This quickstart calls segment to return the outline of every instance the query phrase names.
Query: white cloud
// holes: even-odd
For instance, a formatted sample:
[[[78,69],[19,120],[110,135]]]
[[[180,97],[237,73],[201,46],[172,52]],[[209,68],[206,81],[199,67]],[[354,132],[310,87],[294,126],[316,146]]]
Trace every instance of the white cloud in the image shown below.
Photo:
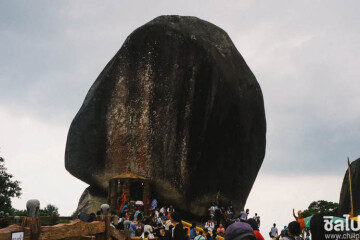
[[[25,209],[26,201],[30,199],[39,199],[43,208],[47,204],[53,204],[59,207],[61,215],[69,215],[76,209],[78,201],[82,192],[87,185],[73,177],[65,170],[64,163],[64,152],[68,126],[54,125],[39,121],[30,116],[18,115],[13,115],[4,106],[0,106],[0,135],[1,156],[5,158],[5,164],[11,174],[13,174],[15,179],[21,181],[22,193],[21,199],[13,199],[13,206],[18,209]]]
[[[293,207],[297,213],[298,210],[306,210],[309,204],[314,201],[323,200],[335,202],[339,202],[339,199],[343,176],[335,176],[331,175],[319,176],[315,175],[293,176],[283,175],[281,171],[270,174],[259,174],[257,179],[250,194],[245,207],[250,209],[250,217],[254,216],[255,212],[261,217],[261,223],[260,231],[266,239],[273,223],[276,223],[279,230],[288,225],[289,222],[294,221],[292,214]],[[346,169],[346,162],[344,162],[344,166]]]

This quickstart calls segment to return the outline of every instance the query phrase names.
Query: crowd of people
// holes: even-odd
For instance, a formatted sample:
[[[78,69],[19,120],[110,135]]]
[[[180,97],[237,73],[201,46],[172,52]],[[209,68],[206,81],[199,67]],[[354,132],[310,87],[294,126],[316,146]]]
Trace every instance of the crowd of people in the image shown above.
[[[177,213],[172,205],[159,207],[155,198],[150,204],[151,208],[147,212],[146,217],[144,211],[144,206],[128,202],[121,204],[120,211],[120,215],[112,214],[112,226],[120,230],[125,230],[129,231],[131,237],[140,237],[146,240],[156,237],[162,240],[216,240],[218,236],[225,237],[228,228],[235,223],[248,224],[257,240],[263,240],[263,238],[259,231],[260,221],[260,217],[256,214],[252,217],[250,217],[249,208],[236,215],[231,202],[225,206],[219,206],[214,203],[210,204],[208,220],[203,225],[201,224],[203,231],[196,231],[197,224],[193,223],[189,228],[183,226],[179,214]]]
[[[233,207],[231,202],[226,205],[222,206],[218,206],[217,204],[213,203],[211,205],[209,209],[209,221],[213,222],[214,226],[219,227],[220,224],[225,224],[223,225],[225,229],[230,225],[235,222],[245,222],[251,219],[255,220],[259,228],[260,226],[260,217],[257,213],[252,217],[250,217],[250,214],[249,209],[242,211],[237,215]]]
[[[299,223],[297,221],[293,221],[291,222],[281,230],[280,235],[279,233],[275,223],[273,225],[269,233],[271,239],[276,240],[303,240],[303,237],[305,237],[305,240],[310,240],[310,235],[307,231],[305,236],[301,236],[302,230]]]
[[[143,205],[136,205],[135,208],[128,202],[121,206],[120,211],[120,215],[118,216],[112,213],[111,223],[114,228],[121,230],[126,230],[130,232],[130,237],[140,237],[145,240],[152,239],[156,237],[163,240],[185,240],[189,230],[187,228],[183,228],[180,217],[173,207],[173,206],[166,207],[164,206],[160,208],[153,205],[149,215],[145,216],[144,212]]]
[[[125,230],[129,231],[131,237],[140,237],[145,240],[150,240],[156,237],[161,240],[218,240],[218,236],[224,237],[227,240],[265,240],[259,229],[260,225],[260,216],[256,213],[251,218],[249,208],[236,214],[231,204],[224,206],[218,206],[215,204],[210,204],[208,220],[199,226],[202,230],[198,229],[196,223],[192,223],[189,227],[183,226],[180,214],[176,211],[172,205],[159,207],[157,205],[157,201],[153,200],[151,204],[151,208],[144,211],[144,206],[128,202],[121,205],[120,211],[119,215],[112,213],[111,222],[112,226],[120,230]],[[313,240],[325,240],[325,234],[329,233],[324,230],[324,220],[322,216],[314,215],[310,222],[310,229],[305,230],[298,221],[293,221],[279,231],[275,223],[269,233],[270,240],[310,240],[310,231]]]
[[[316,214],[312,215],[309,226],[305,227],[299,219],[291,222],[280,231],[279,233],[275,223],[273,225],[269,233],[271,240],[311,240],[309,239],[317,240],[325,240],[329,239],[338,240],[351,240],[360,239],[359,236],[360,236],[359,232],[355,230],[355,231],[343,229],[337,229],[333,228],[333,230],[325,229],[326,217],[321,212]]]

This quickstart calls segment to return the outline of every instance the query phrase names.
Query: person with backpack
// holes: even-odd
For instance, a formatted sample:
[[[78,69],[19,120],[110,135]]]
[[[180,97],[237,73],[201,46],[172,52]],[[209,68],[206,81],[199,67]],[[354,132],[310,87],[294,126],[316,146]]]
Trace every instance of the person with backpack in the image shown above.
[[[205,237],[203,235],[203,231],[199,231],[199,234],[193,239],[196,240],[205,240]]]

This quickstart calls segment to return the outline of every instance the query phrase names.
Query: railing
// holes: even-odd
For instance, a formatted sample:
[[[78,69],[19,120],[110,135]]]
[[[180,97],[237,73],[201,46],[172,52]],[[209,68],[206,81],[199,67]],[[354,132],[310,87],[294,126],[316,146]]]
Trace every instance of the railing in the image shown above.
[[[41,223],[42,226],[47,225],[54,225],[60,223],[68,223],[74,219],[73,217],[59,216],[53,215],[55,216],[39,216],[38,218],[40,219]],[[10,223],[10,225],[16,223],[14,216],[9,216],[7,219]],[[26,217],[25,216],[21,216],[20,219],[20,223],[22,223]],[[0,217],[0,221],[6,219],[5,217]]]
[[[191,228],[190,227],[193,225],[187,222],[183,221],[182,220],[182,225],[185,227]],[[199,231],[203,231],[204,232],[203,228],[197,227],[196,228],[197,234]],[[217,239],[219,240],[223,240],[225,239],[221,236],[217,235]],[[212,234],[211,232],[210,234]]]
[[[193,225],[185,221],[182,221],[182,225],[185,227],[189,228],[190,230],[190,227]],[[131,240],[140,240],[143,238],[139,237],[131,237]],[[196,228],[197,234],[199,231],[203,231],[204,232],[203,228],[197,227]],[[224,240],[224,238],[223,237],[218,235],[217,238],[219,240]],[[157,240],[158,238],[156,237],[154,238],[153,239],[153,240]]]
[[[12,232],[24,232],[24,240],[42,240],[71,239],[73,240],[78,239],[85,239],[108,240],[114,239],[121,240],[130,240],[130,236],[128,231],[120,231],[110,226],[110,222],[111,216],[99,216],[97,221],[92,222],[88,223],[83,222],[77,219],[67,224],[59,224],[52,226],[41,226],[41,219],[47,219],[43,217],[33,218],[26,217],[22,218],[22,222],[21,225],[13,224],[6,228],[0,229],[0,240],[6,240],[11,239]]]
[[[0,230],[0,240],[6,240],[11,239],[11,232],[24,232],[24,239],[28,240],[32,239],[37,240],[43,240],[47,239],[51,240],[62,239],[95,239],[108,240],[112,237],[119,240],[141,240],[141,237],[130,237],[129,231],[120,231],[110,226],[110,216],[99,216],[97,221],[86,223],[79,220],[74,220],[67,224],[63,223],[53,225],[59,221],[69,221],[73,219],[70,217],[42,216],[37,218],[21,217],[21,225],[13,224],[6,228]],[[190,228],[192,225],[186,221],[182,221],[183,226]],[[204,228],[196,227],[196,232],[203,231]],[[224,240],[222,236],[217,236],[217,240]],[[10,222],[14,222],[13,217],[9,217]],[[54,226],[40,226],[45,224]],[[156,236],[154,240],[158,239]]]

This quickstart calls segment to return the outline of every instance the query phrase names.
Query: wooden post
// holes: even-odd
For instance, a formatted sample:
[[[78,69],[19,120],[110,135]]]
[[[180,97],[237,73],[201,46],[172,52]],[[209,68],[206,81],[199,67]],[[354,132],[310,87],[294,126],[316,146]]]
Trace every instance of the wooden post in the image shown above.
[[[25,217],[22,223],[22,227],[28,227],[30,228],[30,232],[31,238],[33,240],[37,240],[39,238],[41,230],[41,222],[39,218],[37,218]]]
[[[110,224],[111,220],[111,216],[105,216],[103,215],[98,217],[98,220],[101,221],[105,222],[105,230],[103,234],[100,234],[96,236],[96,239],[99,240],[111,240],[111,226]]]
[[[110,226],[111,220],[111,216],[105,216],[105,239],[107,240],[111,240],[111,224]]]

